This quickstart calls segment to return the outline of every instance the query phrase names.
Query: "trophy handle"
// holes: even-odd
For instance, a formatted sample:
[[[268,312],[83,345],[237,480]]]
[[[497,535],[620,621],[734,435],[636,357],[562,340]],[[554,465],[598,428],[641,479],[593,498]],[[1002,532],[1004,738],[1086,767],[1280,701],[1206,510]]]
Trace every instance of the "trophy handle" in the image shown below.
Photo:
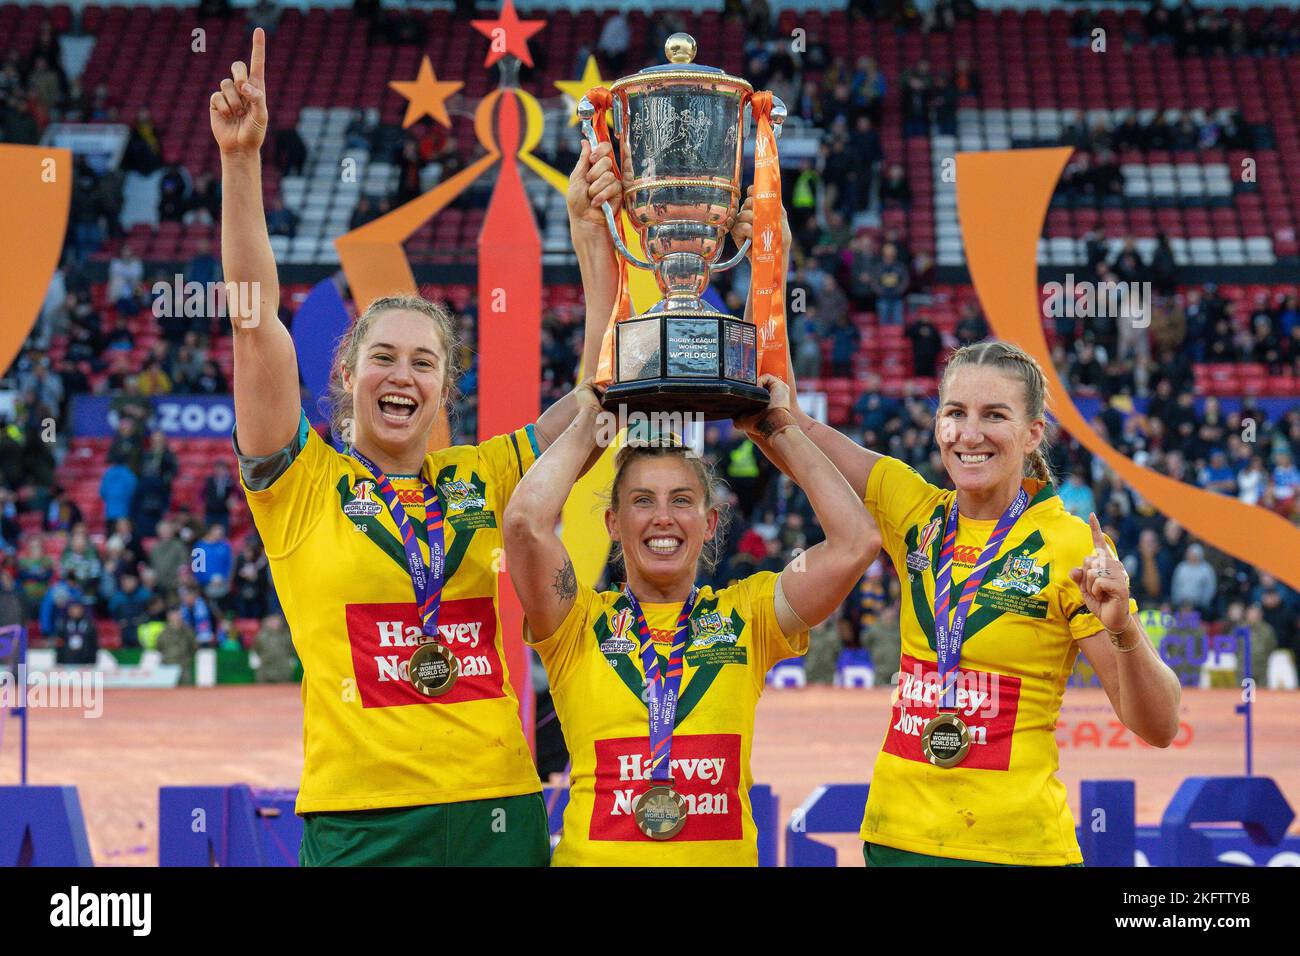
[[[606,201],[602,206],[608,229],[617,252],[629,263],[644,270],[654,271],[654,266],[650,263],[642,260],[628,249],[621,238],[612,207]],[[581,120],[582,133],[594,151],[600,141],[594,128],[595,108],[585,96],[578,103],[578,114]]]
[[[739,264],[745,257],[751,245],[751,240],[747,238],[739,248],[736,254],[730,259],[723,263],[716,263],[709,266],[710,274],[727,271]]]

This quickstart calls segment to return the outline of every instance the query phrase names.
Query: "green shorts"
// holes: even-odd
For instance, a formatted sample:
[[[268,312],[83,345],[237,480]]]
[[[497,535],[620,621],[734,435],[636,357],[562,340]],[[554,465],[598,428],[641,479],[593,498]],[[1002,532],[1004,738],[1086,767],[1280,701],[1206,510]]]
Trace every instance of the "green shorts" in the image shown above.
[[[864,859],[868,867],[898,867],[902,866],[921,867],[985,867],[1016,866],[1016,864],[1005,864],[932,856],[875,844],[864,842],[863,847]],[[1080,867],[1083,863],[1066,865]]]
[[[299,861],[301,866],[549,866],[551,845],[545,805],[540,792],[517,796],[433,805],[344,812],[306,813]]]

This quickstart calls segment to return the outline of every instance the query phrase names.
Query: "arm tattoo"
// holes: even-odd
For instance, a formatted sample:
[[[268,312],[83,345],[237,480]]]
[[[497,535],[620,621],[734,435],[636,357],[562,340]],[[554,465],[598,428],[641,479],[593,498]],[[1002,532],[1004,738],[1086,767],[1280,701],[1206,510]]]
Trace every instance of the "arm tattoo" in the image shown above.
[[[555,572],[552,588],[560,599],[572,599],[576,597],[577,589],[576,575],[571,559],[566,557],[564,565]]]

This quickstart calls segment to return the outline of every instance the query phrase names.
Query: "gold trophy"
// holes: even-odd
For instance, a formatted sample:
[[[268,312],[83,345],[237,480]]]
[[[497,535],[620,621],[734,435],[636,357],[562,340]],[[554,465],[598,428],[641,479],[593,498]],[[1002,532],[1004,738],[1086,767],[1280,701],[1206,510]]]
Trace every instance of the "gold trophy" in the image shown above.
[[[771,94],[755,94],[749,82],[714,68],[693,63],[697,45],[691,36],[678,32],[664,44],[670,63],[645,69],[586,94],[577,107],[584,135],[594,148],[605,136],[604,106],[612,111],[616,158],[623,180],[623,209],[640,237],[648,262],[629,252],[609,204],[604,205],[606,220],[620,258],[635,267],[652,271],[664,298],[644,314],[616,317],[611,355],[601,362],[606,406],[645,412],[691,409],[711,418],[730,418],[766,407],[767,390],[758,386],[761,343],[756,324],[719,312],[701,299],[712,274],[734,268],[749,251],[750,239],[726,261],[718,261],[742,202],[743,146],[756,96],[770,97],[767,118],[773,135],[756,139],[756,164],[774,149],[787,111]],[[779,225],[755,220],[754,237],[771,252],[774,236],[779,243]]]

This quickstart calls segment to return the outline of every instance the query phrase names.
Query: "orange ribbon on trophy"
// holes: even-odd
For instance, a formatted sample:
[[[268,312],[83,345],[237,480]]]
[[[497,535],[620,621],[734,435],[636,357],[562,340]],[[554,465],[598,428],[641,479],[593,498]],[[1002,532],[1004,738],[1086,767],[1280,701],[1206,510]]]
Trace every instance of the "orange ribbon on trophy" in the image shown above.
[[[772,119],[773,93],[764,91],[753,94],[751,101],[752,114],[756,122],[754,214],[751,254],[751,275],[750,288],[751,314],[758,333],[758,378],[770,373],[788,382],[788,349],[784,305],[785,251],[783,247],[780,168]]]
[[[618,273],[617,287],[612,314],[604,334],[594,381],[603,388],[614,381],[614,352],[615,324],[632,316],[632,311],[627,260],[615,253]],[[596,111],[591,124],[599,143],[609,143],[608,112],[613,102],[612,94],[606,87],[596,87],[586,92],[586,97]],[[620,239],[626,247],[626,235],[623,215],[615,216]]]

